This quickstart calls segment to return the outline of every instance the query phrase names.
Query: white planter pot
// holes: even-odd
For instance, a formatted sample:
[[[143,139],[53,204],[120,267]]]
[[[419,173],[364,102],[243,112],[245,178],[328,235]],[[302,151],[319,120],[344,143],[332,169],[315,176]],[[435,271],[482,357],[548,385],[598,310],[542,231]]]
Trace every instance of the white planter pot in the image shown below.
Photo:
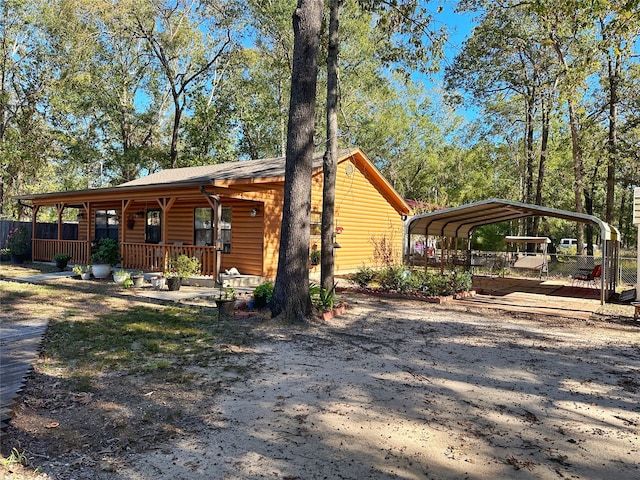
[[[129,275],[127,274],[122,275],[113,273],[113,278],[114,282],[121,284],[125,282],[129,277]]]
[[[80,275],[82,280],[90,280],[91,276],[91,272],[85,272]]]
[[[92,272],[94,277],[97,278],[102,279],[107,278],[110,276],[111,272],[111,266],[107,264],[95,264],[93,265],[92,266]]]

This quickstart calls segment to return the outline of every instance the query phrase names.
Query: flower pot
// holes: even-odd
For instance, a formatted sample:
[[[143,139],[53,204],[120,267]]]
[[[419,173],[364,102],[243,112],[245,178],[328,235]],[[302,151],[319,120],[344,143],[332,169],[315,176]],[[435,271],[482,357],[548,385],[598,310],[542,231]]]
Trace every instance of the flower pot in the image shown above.
[[[11,264],[15,265],[22,264],[24,263],[25,255],[23,254],[16,254],[12,253],[11,256]]]
[[[144,283],[144,276],[140,275],[135,275],[137,276],[132,276],[131,278],[133,282],[133,286],[137,288],[143,287]]]
[[[64,271],[67,267],[68,261],[66,260],[56,260],[55,262],[57,267],[59,271]]]
[[[222,318],[231,318],[234,316],[235,304],[235,300],[224,300],[216,299],[216,305],[218,309],[219,317]]]
[[[110,276],[111,270],[111,265],[107,264],[94,264],[91,268],[94,277],[100,279],[108,278]]]
[[[113,276],[114,283],[115,282],[121,284],[125,282],[129,277],[129,275],[127,274],[114,273]]]
[[[257,309],[261,309],[266,307],[268,298],[267,297],[267,296],[258,295],[254,295],[254,307]]]
[[[151,280],[152,287],[156,290],[160,290],[161,289],[165,286],[166,280],[165,278],[161,277],[153,277],[149,280]]]
[[[171,277],[166,279],[167,283],[167,286],[170,291],[177,291],[180,289],[181,283],[181,278],[179,277]]]
[[[81,273],[80,276],[82,280],[90,280],[91,276],[91,272],[83,272],[85,273]]]

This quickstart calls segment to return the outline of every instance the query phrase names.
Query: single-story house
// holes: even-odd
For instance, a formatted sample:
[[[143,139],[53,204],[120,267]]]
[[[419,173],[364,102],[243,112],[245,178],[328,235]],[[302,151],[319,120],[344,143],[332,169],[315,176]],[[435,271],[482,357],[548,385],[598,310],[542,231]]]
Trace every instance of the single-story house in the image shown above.
[[[274,279],[276,274],[283,202],[285,158],[270,158],[165,170],[113,187],[41,194],[21,195],[18,200],[33,206],[33,224],[37,222],[39,211],[45,207],[55,207],[58,218],[58,232],[62,232],[63,216],[66,209],[77,209],[78,239],[46,239],[33,238],[33,260],[51,261],[54,254],[61,252],[70,254],[74,263],[89,263],[92,240],[109,236],[119,242],[123,268],[162,272],[169,257],[181,253],[201,259],[203,275],[217,275],[220,271],[234,267],[242,274]],[[335,216],[336,240],[342,248],[336,249],[335,273],[347,273],[373,261],[373,238],[386,236],[400,256],[403,242],[403,219],[411,212],[406,203],[360,148],[339,151],[336,187]],[[317,154],[313,160],[312,204],[310,218],[311,247],[320,245],[320,229],[322,205],[322,154]]]

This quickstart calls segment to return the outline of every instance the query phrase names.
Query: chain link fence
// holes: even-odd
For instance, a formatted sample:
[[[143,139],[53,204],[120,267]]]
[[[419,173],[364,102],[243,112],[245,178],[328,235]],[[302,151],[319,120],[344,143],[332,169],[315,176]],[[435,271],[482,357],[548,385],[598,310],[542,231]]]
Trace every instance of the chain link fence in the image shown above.
[[[538,268],[517,268],[518,259],[523,257],[516,254],[501,252],[473,252],[471,260],[472,273],[483,275],[498,275],[508,277],[528,277],[532,278],[539,277],[541,272]],[[550,279],[571,281],[574,276],[591,271],[594,266],[602,263],[602,256],[597,254],[592,256],[582,255],[548,254],[548,272],[542,272],[542,276]],[[620,257],[619,264],[619,284],[624,285],[635,285],[637,281],[637,257]],[[538,255],[541,264],[542,256]]]

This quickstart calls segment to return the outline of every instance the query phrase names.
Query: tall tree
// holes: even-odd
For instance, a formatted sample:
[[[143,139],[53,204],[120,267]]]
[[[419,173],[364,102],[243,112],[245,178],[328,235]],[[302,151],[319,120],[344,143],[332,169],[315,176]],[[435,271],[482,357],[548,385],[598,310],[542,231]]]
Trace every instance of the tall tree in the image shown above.
[[[471,0],[463,3],[466,8],[475,9],[480,5],[485,7],[479,24],[474,30],[473,34],[464,44],[463,49],[446,70],[446,80],[449,89],[461,88],[472,94],[477,103],[494,102],[496,98],[517,98],[521,105],[519,122],[523,127],[522,140],[523,164],[521,182],[522,188],[520,199],[528,203],[541,203],[542,197],[545,155],[539,155],[539,163],[536,169],[536,130],[540,110],[544,142],[548,142],[549,115],[553,109],[554,91],[557,75],[550,59],[550,52],[539,28],[528,15],[523,15],[522,9],[510,4],[506,6],[480,1]],[[534,227],[530,222],[528,229],[531,234]],[[536,184],[536,170],[539,179]],[[546,151],[544,145],[541,150]]]
[[[294,46],[286,157],[283,214],[281,230],[277,275],[271,305],[272,314],[287,321],[304,321],[312,315],[312,306],[309,294],[309,281],[307,263],[309,253],[312,161],[314,149],[315,109],[319,50],[323,8],[322,0],[299,0],[293,16]]]
[[[556,55],[557,63],[562,74],[561,88],[563,97],[566,102],[571,139],[571,147],[573,163],[573,180],[574,208],[577,213],[583,213],[585,188],[584,183],[584,146],[581,140],[581,114],[579,106],[580,97],[585,88],[586,80],[589,76],[593,58],[590,32],[586,28],[587,19],[593,19],[591,10],[580,2],[570,2],[566,3],[553,1],[542,5],[536,5],[534,11],[538,20],[547,33],[548,39]],[[578,254],[582,253],[584,241],[584,225],[580,223],[577,230]]]
[[[330,0],[329,39],[327,61],[327,96],[326,105],[327,145],[323,160],[323,192],[321,238],[321,286],[329,292],[334,286],[334,230],[335,190],[338,147],[338,63],[339,41],[339,14],[342,0]]]
[[[7,0],[0,3],[0,216],[24,217],[26,213],[21,205],[11,200],[12,196],[22,193],[36,191],[49,168],[48,163],[53,137],[51,126],[47,120],[48,107],[47,98],[52,83],[54,66],[50,55],[43,40],[43,32],[38,26],[38,4],[25,0]]]
[[[216,85],[208,82],[213,70],[222,68],[233,45],[231,24],[235,15],[235,8],[232,2],[211,2],[183,0],[149,0],[141,5],[132,1],[130,13],[134,21],[134,32],[141,36],[147,43],[151,54],[157,63],[167,83],[168,94],[173,107],[170,131],[169,166],[175,169],[178,165],[179,143],[182,117],[188,105],[189,96],[200,88],[216,88]]]
[[[614,0],[609,2],[603,2],[599,17],[600,43],[603,58],[603,62],[606,66],[606,81],[604,87],[607,93],[607,121],[608,125],[607,146],[607,179],[605,221],[611,224],[614,220],[616,174],[619,151],[618,131],[619,127],[619,111],[621,100],[621,84],[624,80],[624,73],[633,55],[634,47],[640,34],[640,9],[631,2]]]

